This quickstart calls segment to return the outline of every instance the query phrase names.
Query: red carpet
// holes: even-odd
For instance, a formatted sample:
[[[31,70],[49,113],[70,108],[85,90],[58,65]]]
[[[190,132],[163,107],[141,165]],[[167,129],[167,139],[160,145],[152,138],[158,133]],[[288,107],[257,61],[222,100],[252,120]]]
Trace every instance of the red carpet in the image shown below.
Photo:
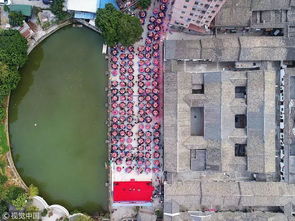
[[[141,181],[131,181],[127,182],[114,182],[114,194],[113,192],[115,202],[124,202],[122,201],[128,202],[141,201],[146,201],[150,202],[152,200],[152,196],[154,188],[151,182]]]

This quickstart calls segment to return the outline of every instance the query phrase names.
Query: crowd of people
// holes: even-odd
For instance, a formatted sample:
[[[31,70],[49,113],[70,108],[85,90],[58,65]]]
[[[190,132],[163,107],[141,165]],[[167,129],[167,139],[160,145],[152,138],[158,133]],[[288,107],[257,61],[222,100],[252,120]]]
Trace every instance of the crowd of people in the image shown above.
[[[147,34],[143,38],[143,44],[136,47],[132,46],[126,47],[119,45],[112,48],[110,54],[111,67],[110,96],[110,122],[111,160],[115,165],[116,172],[128,173],[135,172],[139,174],[144,173],[148,174],[153,173],[157,174],[161,171],[162,157],[161,126],[162,99],[161,92],[162,71],[161,62],[161,37],[164,32],[164,20],[166,15],[167,5],[167,0],[162,0],[159,5],[152,10],[152,15],[148,16],[146,11],[140,11],[138,15],[142,25],[147,27]]]

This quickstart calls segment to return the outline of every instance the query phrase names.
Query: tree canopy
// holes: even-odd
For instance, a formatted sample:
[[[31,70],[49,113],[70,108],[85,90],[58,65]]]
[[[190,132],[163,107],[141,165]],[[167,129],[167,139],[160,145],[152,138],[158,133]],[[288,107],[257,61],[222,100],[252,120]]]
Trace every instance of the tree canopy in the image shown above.
[[[0,62],[0,94],[1,96],[6,95],[8,95],[10,91],[16,88],[18,83],[20,79],[20,76],[17,70],[15,69],[11,69],[5,64]]]
[[[125,46],[131,45],[140,40],[143,30],[140,23],[139,19],[130,15],[122,13],[121,11],[116,10],[114,6],[110,3],[105,5],[105,9],[98,9],[95,23],[98,28],[102,31],[102,35],[108,45],[113,46],[118,43],[120,43]]]
[[[54,0],[50,7],[51,11],[55,14],[58,19],[58,20],[62,20],[66,18],[68,14],[67,12],[63,11],[64,4],[64,0]]]
[[[21,26],[23,25],[23,22],[25,18],[22,14],[21,12],[16,12],[12,11],[14,12],[9,12],[9,23],[12,27]]]
[[[151,3],[151,0],[139,0],[138,2],[138,6],[142,8],[143,9],[148,9]]]
[[[18,68],[24,65],[27,59],[27,50],[28,48],[26,39],[22,37],[20,33],[16,30],[2,30],[0,29],[0,62],[1,62],[10,66],[11,67]]]

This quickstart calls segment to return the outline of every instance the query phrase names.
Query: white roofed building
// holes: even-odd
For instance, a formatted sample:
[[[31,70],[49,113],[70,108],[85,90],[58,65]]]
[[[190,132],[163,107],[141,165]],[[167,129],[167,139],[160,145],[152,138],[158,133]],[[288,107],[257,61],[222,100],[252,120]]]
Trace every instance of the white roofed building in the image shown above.
[[[95,14],[97,10],[99,7],[100,0],[88,0],[84,1],[78,0],[68,0],[67,3],[67,10],[71,11],[75,11],[75,18],[89,19],[93,19],[95,18]]]

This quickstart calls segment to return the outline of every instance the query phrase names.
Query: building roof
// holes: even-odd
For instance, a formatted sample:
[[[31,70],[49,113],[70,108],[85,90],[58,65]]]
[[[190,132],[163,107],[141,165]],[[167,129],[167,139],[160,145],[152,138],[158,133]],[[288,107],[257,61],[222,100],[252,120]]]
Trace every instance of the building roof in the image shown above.
[[[166,60],[174,59],[179,60],[189,59],[190,60],[209,60],[214,62],[219,61],[279,61],[283,60],[288,61],[295,59],[295,39],[286,39],[282,37],[273,37],[251,36],[229,36],[223,37],[212,38],[208,38],[200,40],[165,40],[165,56]]]
[[[67,3],[67,9],[70,10],[76,11],[89,12],[96,13],[97,9],[99,6],[100,0],[89,0],[85,1],[77,0],[68,0]]]
[[[20,12],[25,16],[30,17],[32,14],[32,6],[30,5],[14,4],[9,6],[10,11],[16,12]]]
[[[215,18],[215,26],[220,27],[218,26],[227,27],[245,27],[250,26],[251,14],[252,16],[251,9],[251,0],[227,0]]]
[[[188,210],[199,210],[204,207],[211,208],[218,208],[226,210],[229,209],[235,209],[254,206],[284,206],[289,203],[295,203],[295,198],[293,197],[295,193],[295,185],[291,185],[281,182],[205,182],[195,181],[178,182],[174,182],[173,184],[166,184],[164,189],[165,201],[175,200],[180,205]]]
[[[251,10],[253,11],[257,11],[274,10],[285,10],[289,8],[290,4],[290,0],[252,0],[251,5]]]

